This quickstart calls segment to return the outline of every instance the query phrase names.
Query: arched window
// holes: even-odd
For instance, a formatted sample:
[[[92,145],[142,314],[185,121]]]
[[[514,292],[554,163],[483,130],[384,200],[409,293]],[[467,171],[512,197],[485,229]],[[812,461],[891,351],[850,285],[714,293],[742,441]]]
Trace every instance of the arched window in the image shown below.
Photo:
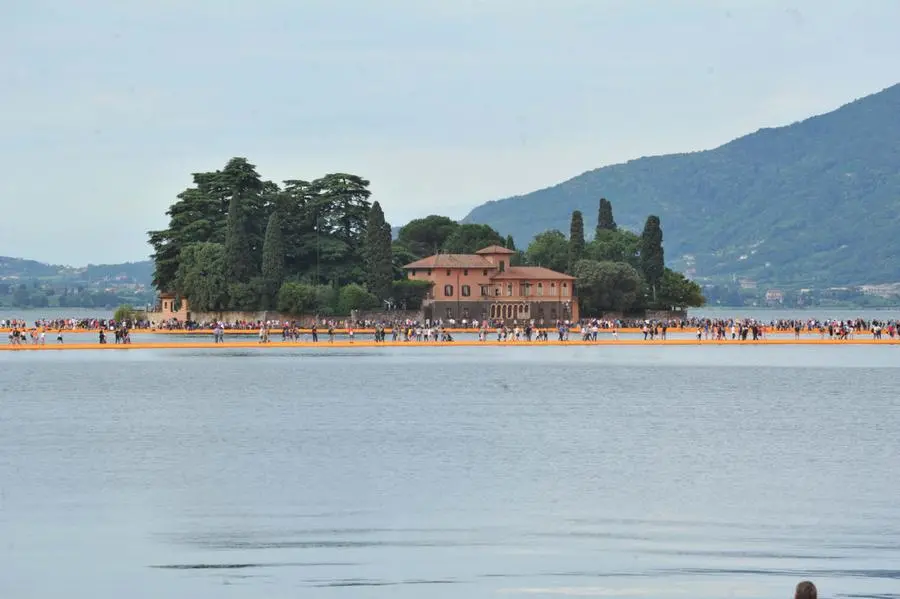
[[[490,315],[491,319],[497,318],[496,317],[496,308],[497,306],[492,304],[490,308]]]
[[[507,294],[505,294],[509,297],[512,297],[513,293],[513,287],[512,283],[508,283],[507,286]]]
[[[537,295],[539,296],[543,296],[544,294],[543,284],[539,282],[537,285]]]
[[[555,283],[551,283],[550,286],[550,291],[549,295],[552,296],[556,296],[556,290]]]
[[[452,297],[453,295],[453,286],[451,285],[445,285],[444,288],[444,296],[447,297]]]
[[[465,297],[467,297],[471,296],[471,287],[468,285],[462,285],[461,288],[461,295]]]
[[[568,284],[566,283],[562,283],[562,296],[567,297],[569,294]]]

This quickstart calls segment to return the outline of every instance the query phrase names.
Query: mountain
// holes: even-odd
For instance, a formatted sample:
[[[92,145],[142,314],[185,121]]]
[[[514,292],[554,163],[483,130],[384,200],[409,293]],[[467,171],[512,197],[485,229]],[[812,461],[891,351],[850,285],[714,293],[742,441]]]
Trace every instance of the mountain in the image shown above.
[[[117,264],[99,265],[90,264],[83,267],[75,267],[49,264],[25,259],[0,256],[0,280],[32,280],[37,279],[58,280],[62,282],[76,282],[91,283],[125,281],[145,287],[150,287],[152,280],[153,264],[150,260]]]
[[[900,93],[900,83],[828,113],[783,127],[763,129],[711,150],[643,158],[586,172],[558,185],[523,195],[478,205],[462,222],[486,223],[504,234],[511,234],[523,248],[539,232],[553,227],[568,232],[570,213],[577,209],[585,213],[585,229],[593,229],[601,196],[611,200],[618,225],[640,232],[647,214],[659,215],[663,226],[667,263],[699,280],[712,282],[747,278],[759,283],[817,287],[900,282]]]

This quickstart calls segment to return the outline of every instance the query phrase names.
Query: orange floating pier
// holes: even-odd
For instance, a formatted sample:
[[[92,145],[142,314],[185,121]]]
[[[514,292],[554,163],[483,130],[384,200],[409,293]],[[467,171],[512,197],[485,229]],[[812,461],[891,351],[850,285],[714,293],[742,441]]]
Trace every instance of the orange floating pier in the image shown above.
[[[188,341],[184,342],[155,342],[120,344],[78,343],[67,344],[49,343],[45,345],[26,344],[0,346],[0,351],[63,351],[86,350],[112,350],[189,349],[193,350],[242,349],[254,349],[261,350],[303,348],[324,350],[332,348],[417,348],[440,347],[513,347],[572,346],[642,346],[646,347],[663,346],[791,346],[801,345],[824,346],[861,345],[900,345],[900,339],[855,339],[839,340],[772,338],[755,341],[729,340],[725,341],[703,340],[681,338],[677,339],[646,341],[639,339],[604,339],[596,341],[487,341],[467,340],[448,342],[410,342],[396,341],[377,342],[366,340],[352,342],[344,340],[332,342],[286,342],[276,341],[265,343],[242,341],[232,341],[221,343]]]
[[[172,329],[137,328],[128,330],[132,334],[177,335],[213,335],[213,329]],[[259,335],[259,328],[252,329],[225,329],[225,336],[238,335]],[[696,333],[696,327],[668,327],[668,334],[692,334]],[[444,328],[441,330],[454,334],[477,334],[480,329],[470,328]],[[99,334],[99,329],[62,329],[63,335],[80,334]],[[793,331],[785,330],[775,330],[767,327],[762,330],[768,335],[794,335]],[[620,334],[641,334],[643,329],[628,327],[615,329]],[[372,328],[353,328],[353,333],[361,335],[373,334],[376,330]],[[38,331],[43,330],[49,335],[56,334],[59,329],[51,327],[37,327]],[[821,332],[817,330],[803,330],[801,336],[821,336]],[[280,335],[283,327],[269,327],[269,335]],[[555,335],[557,329],[552,327],[538,327],[534,330],[546,331]],[[612,335],[613,329],[598,329],[598,336]],[[349,330],[344,328],[334,328],[335,335],[346,335]],[[310,328],[299,328],[298,333],[308,335],[312,333]],[[317,331],[319,335],[327,335],[328,327],[320,327]],[[570,329],[570,333],[580,334],[581,328],[575,327]],[[871,334],[871,331],[857,330],[856,335]],[[12,329],[6,328],[0,328],[0,333],[8,333]],[[36,327],[26,327],[21,330],[27,333]],[[496,327],[487,329],[488,333],[492,334],[496,331]],[[392,327],[386,327],[384,332],[391,333]],[[114,331],[104,329],[108,335]]]

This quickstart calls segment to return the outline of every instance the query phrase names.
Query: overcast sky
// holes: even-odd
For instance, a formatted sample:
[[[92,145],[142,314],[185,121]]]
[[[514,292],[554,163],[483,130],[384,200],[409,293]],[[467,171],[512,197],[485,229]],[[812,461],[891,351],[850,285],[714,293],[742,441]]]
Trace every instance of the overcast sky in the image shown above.
[[[143,259],[149,254],[145,231],[166,226],[165,211],[196,171],[220,169],[231,156],[247,156],[268,179],[311,178],[339,170],[367,177],[393,225],[434,212],[460,218],[481,202],[542,188],[596,167],[645,155],[710,148],[761,127],[787,124],[900,82],[900,3],[895,0],[678,0],[320,0],[108,0],[6,2],[0,22],[0,254],[74,265]]]

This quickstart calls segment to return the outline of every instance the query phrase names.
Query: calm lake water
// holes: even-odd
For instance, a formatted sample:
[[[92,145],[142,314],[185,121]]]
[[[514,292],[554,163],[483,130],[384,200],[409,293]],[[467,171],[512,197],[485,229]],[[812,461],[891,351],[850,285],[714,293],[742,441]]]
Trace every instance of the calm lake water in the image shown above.
[[[811,577],[826,597],[900,598],[900,392],[900,346],[645,347],[412,348],[34,352],[0,352],[0,596],[19,599],[88,596],[94,599],[148,598],[378,598],[595,597],[789,597],[797,580]]]

